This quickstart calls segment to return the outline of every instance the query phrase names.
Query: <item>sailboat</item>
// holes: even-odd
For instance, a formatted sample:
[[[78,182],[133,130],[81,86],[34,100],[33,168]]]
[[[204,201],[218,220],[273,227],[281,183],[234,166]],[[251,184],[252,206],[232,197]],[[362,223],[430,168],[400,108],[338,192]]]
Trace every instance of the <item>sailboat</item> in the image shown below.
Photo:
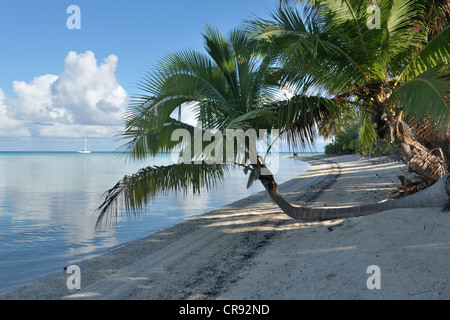
[[[90,154],[91,152],[91,151],[87,149],[87,139],[85,134],[85,144],[84,149],[78,150],[76,151],[79,153],[86,154]]]

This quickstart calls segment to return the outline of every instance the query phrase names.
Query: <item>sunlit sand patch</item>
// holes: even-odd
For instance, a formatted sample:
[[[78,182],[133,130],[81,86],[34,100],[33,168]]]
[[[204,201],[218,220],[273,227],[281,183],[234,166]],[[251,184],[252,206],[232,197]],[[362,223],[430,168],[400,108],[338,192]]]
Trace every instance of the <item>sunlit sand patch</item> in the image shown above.
[[[73,295],[64,296],[63,299],[75,299],[92,298],[101,296],[101,293],[95,292],[81,292],[83,293],[71,294]]]

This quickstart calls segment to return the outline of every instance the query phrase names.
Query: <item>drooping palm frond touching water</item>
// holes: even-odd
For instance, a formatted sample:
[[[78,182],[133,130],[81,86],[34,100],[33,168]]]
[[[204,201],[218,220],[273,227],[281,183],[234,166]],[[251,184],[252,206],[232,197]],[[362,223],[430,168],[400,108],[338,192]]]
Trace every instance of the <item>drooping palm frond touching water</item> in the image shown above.
[[[143,159],[156,152],[173,150],[177,143],[171,140],[173,131],[182,127],[195,136],[195,128],[169,117],[176,109],[183,113],[183,106],[188,103],[194,106],[196,118],[201,124],[200,131],[212,130],[223,134],[228,129],[240,129],[245,132],[252,129],[278,129],[288,143],[304,146],[314,142],[316,127],[322,120],[340,116],[344,108],[354,104],[379,117],[387,110],[398,108],[384,102],[390,95],[389,88],[399,81],[384,73],[387,63],[408,69],[405,51],[411,40],[396,43],[390,40],[397,38],[403,40],[406,33],[401,27],[405,22],[400,18],[409,10],[397,10],[394,21],[388,25],[389,30],[375,36],[362,30],[361,18],[354,14],[348,23],[342,6],[331,7],[337,14],[328,16],[312,11],[305,24],[294,9],[282,8],[274,15],[275,21],[261,21],[251,24],[260,33],[256,40],[240,29],[232,31],[227,37],[209,26],[204,35],[206,53],[187,50],[171,54],[162,59],[142,81],[141,88],[144,93],[136,97],[128,111],[124,137],[130,139],[126,146],[131,158]],[[150,167],[122,180],[105,194],[105,201],[99,208],[99,224],[123,211],[117,210],[123,203],[127,212],[139,212],[148,200],[156,195],[173,189],[197,192],[203,187],[219,182],[225,172],[226,163],[208,164],[204,154],[195,153],[197,162],[158,167]],[[272,174],[266,171],[262,173],[266,166],[259,158],[254,162],[248,163],[249,146],[245,146],[242,157],[247,161],[236,160],[233,164],[242,166],[246,172],[250,171],[249,184],[257,179],[261,182],[274,202],[292,218],[320,220],[358,216],[396,207],[445,205],[449,199],[450,183],[446,181],[440,183],[432,201],[428,199],[430,192],[416,201],[393,201],[388,204],[363,206],[343,209],[313,209],[291,206],[282,197]],[[277,94],[286,83],[295,84],[294,96],[289,99]],[[437,81],[442,68],[435,68],[432,74],[417,74],[427,80]],[[414,79],[409,69],[401,83]],[[442,106],[434,100],[433,110],[440,114]],[[377,53],[380,42],[389,51]],[[396,102],[404,98],[400,91]],[[435,46],[442,48],[441,42],[437,41]],[[377,64],[370,63],[374,59],[379,59]],[[331,26],[338,29],[330,32]],[[351,46],[348,50],[341,45]]]

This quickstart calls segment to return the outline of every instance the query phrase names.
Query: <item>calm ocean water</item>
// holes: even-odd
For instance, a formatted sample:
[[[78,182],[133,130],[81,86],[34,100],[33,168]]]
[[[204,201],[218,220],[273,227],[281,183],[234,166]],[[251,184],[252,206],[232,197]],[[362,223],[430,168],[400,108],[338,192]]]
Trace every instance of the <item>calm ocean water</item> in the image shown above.
[[[114,229],[100,232],[95,230],[96,217],[93,213],[100,203],[103,193],[112,186],[126,174],[130,174],[147,165],[160,165],[173,163],[170,155],[161,155],[144,163],[125,163],[113,153],[94,153],[86,155],[74,153],[16,153],[0,152],[0,294],[25,283],[36,280],[46,275],[62,270],[63,267],[84,259],[95,256],[124,243],[142,238],[149,234],[217,208],[263,190],[261,184],[255,183],[250,189],[246,189],[247,178],[240,169],[231,169],[223,184],[198,196],[185,196],[168,195],[156,197],[147,213],[137,218],[124,216]],[[309,164],[280,156],[278,173],[274,175],[279,184],[307,171]]]

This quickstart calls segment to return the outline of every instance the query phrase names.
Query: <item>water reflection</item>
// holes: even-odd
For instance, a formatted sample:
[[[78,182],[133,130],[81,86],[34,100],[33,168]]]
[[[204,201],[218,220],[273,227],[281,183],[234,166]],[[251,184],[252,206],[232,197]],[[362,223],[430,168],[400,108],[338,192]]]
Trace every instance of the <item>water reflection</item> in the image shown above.
[[[55,153],[0,153],[0,293],[9,290],[15,286],[31,281],[60,270],[67,265],[103,252],[123,243],[141,238],[148,234],[168,227],[193,216],[198,215],[263,190],[261,185],[257,184],[246,190],[247,177],[239,170],[231,170],[225,182],[209,193],[204,191],[201,196],[176,196],[172,194],[156,197],[145,215],[133,219],[121,218],[116,228],[101,232],[95,232],[96,215],[92,214],[100,203],[103,192],[111,187],[126,174],[131,174],[147,164],[143,163],[123,163],[113,154],[92,154],[88,155]],[[310,166],[299,161],[281,158],[279,171],[276,177],[277,181],[283,182],[305,171]],[[147,163],[162,165],[171,163],[171,156],[161,156]]]

